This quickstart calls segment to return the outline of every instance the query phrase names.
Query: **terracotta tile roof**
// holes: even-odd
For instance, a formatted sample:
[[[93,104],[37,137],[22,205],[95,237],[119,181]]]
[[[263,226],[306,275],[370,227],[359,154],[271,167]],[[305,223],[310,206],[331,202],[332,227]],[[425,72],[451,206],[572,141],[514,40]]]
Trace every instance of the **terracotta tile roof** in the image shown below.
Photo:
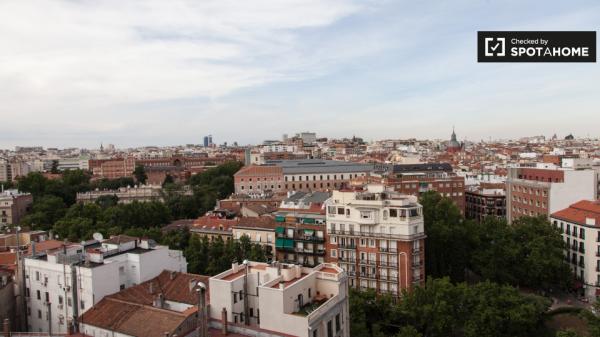
[[[278,225],[274,218],[270,217],[245,217],[240,219],[238,224],[232,227],[237,227],[241,228],[246,227],[253,228],[272,229],[274,230]]]
[[[63,241],[55,240],[50,239],[52,240],[47,240],[35,243],[36,251],[37,252],[44,252],[56,249],[62,247],[64,243]],[[32,249],[31,245],[29,245],[28,250],[28,255],[31,255],[32,251]],[[68,243],[66,244],[70,244],[72,243]]]
[[[171,333],[175,332],[180,325],[186,320],[187,316],[181,313],[142,305],[119,300],[114,298],[105,297],[92,308],[86,311],[80,318],[81,323],[133,336],[142,337],[163,337],[166,331]]]
[[[242,168],[236,173],[235,172],[234,176],[242,176],[247,175],[251,176],[258,175],[283,175],[283,169],[278,166],[266,166],[250,165]]]
[[[556,212],[551,215],[552,217],[575,223],[582,224],[586,224],[586,219],[590,218],[595,220],[595,225],[600,227],[600,201],[595,201],[583,200],[571,205],[567,208]]]
[[[194,290],[190,291],[190,284],[193,280],[202,282],[208,287],[210,277],[201,275],[176,272],[165,270],[158,276],[152,279],[109,296],[109,297],[133,303],[148,305],[152,305],[155,298],[162,293],[165,300],[193,305],[197,303],[197,295]]]
[[[193,226],[189,229],[200,231],[204,230],[211,231],[209,230],[224,231],[231,231],[231,227],[238,224],[239,220],[238,218],[232,219],[227,219],[221,218],[214,216],[204,216],[195,220]]]

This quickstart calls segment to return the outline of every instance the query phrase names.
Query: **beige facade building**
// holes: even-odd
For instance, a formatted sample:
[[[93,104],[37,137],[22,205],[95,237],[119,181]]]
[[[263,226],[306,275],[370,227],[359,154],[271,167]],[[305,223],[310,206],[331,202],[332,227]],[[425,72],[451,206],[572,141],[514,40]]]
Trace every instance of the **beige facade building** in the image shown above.
[[[21,193],[16,190],[5,190],[0,195],[0,228],[8,225],[17,224],[30,208],[33,201],[32,195],[28,193]]]
[[[372,184],[360,189],[335,191],[327,204],[327,238],[326,243],[328,255],[326,261],[335,262],[348,273],[349,285],[361,289],[374,289],[380,293],[387,293],[399,297],[401,290],[423,284],[425,278],[424,253],[425,234],[422,207],[417,201],[417,196],[403,195],[381,185]]]

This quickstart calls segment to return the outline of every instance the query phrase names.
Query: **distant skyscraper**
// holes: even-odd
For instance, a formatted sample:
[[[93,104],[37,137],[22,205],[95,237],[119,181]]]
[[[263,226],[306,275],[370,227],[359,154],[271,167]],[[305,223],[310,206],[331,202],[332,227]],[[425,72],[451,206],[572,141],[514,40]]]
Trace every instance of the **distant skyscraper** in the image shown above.
[[[208,136],[204,136],[203,141],[203,145],[204,147],[208,147],[209,143]]]
[[[212,146],[213,142],[212,139],[212,135],[207,135],[209,136],[205,136],[203,140],[203,146],[206,147]]]

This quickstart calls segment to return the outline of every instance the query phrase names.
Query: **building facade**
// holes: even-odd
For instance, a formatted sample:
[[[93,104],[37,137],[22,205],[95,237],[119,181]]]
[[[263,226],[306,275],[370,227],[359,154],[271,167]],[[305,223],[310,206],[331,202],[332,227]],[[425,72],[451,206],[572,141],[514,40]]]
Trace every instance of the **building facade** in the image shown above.
[[[326,191],[340,188],[349,184],[352,178],[368,176],[373,170],[373,165],[341,161],[327,160],[305,159],[307,160],[267,160],[265,165],[251,165],[243,168],[234,175],[235,190],[236,194],[255,194],[260,195],[268,192],[307,191]]]
[[[165,246],[160,246],[151,241],[121,235],[101,242],[95,240],[78,244],[65,242],[60,248],[37,253],[34,243],[32,247],[32,255],[24,259],[25,279],[25,291],[28,331],[35,332],[66,333],[71,325],[76,323],[76,318],[106,296],[148,280],[167,270],[186,272],[187,264],[181,251],[170,250]]]
[[[491,216],[502,219],[506,219],[506,195],[503,187],[493,188],[485,188],[487,187],[482,185],[480,186],[473,186],[465,192],[466,197],[465,198],[466,202],[465,213],[466,218],[470,219],[474,219],[480,222],[486,217]]]
[[[22,193],[16,190],[7,190],[0,193],[0,228],[1,228],[7,225],[18,224],[22,217],[30,210],[33,200],[32,194],[26,193]]]
[[[234,263],[231,269],[209,279],[210,303],[209,315],[212,327],[221,328],[223,324],[227,324],[227,330],[243,335],[264,336],[330,337],[334,336],[349,337],[349,311],[347,277],[345,272],[334,264],[321,264],[313,268],[304,267],[297,265],[278,263],[269,264],[253,262],[240,265]]]
[[[581,290],[583,295],[590,299],[594,300],[600,296],[600,201],[581,200],[564,209],[558,211],[551,214],[550,218],[553,225],[557,227],[561,232],[567,248],[565,252],[565,257],[566,261],[570,266],[575,276],[582,284]]]
[[[533,167],[517,167],[508,169],[506,185],[507,219],[509,223],[522,216],[544,216],[549,217],[552,213],[568,207],[571,204],[581,200],[592,200],[596,198],[598,186],[597,175],[594,170],[581,170]]]
[[[335,191],[327,204],[327,261],[338,263],[341,268],[347,271],[350,286],[361,289],[374,289],[379,292],[399,296],[401,291],[423,283],[425,278],[424,257],[425,234],[422,207],[415,196],[402,195],[382,185],[369,184],[363,189]]]
[[[325,233],[326,229],[325,222],[326,217],[324,203],[329,199],[330,194],[326,192],[297,192],[292,194],[287,198],[283,200],[277,213],[274,220],[279,224],[276,230],[276,260],[281,262],[299,264],[304,266],[313,267],[324,262],[326,254],[325,249]]]

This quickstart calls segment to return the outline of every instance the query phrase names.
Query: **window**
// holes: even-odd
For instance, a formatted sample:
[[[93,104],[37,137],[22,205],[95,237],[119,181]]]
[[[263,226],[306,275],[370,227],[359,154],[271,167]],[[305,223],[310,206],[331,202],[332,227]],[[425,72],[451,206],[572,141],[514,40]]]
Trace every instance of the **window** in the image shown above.
[[[333,249],[331,251],[331,257],[333,257],[333,258],[337,257],[337,250]]]
[[[327,324],[327,337],[333,337],[333,334],[332,321],[328,321]]]
[[[340,331],[341,327],[340,320],[340,314],[337,314],[335,318],[336,332],[336,333]]]
[[[37,290],[36,293],[37,300],[41,300],[41,294],[40,290]]]
[[[342,207],[338,207],[337,212],[338,215],[344,215],[344,208]]]
[[[60,294],[58,297],[58,299],[59,305],[63,305],[63,298]]]
[[[389,212],[389,216],[392,217],[398,217],[398,213],[397,209],[390,209]]]
[[[234,303],[237,303],[237,293],[233,292],[235,293],[232,295],[234,295],[233,299]]]
[[[82,299],[80,302],[80,307],[83,311],[85,308],[85,303]]]
[[[41,319],[42,318],[42,314],[41,310],[38,309],[38,319]]]

